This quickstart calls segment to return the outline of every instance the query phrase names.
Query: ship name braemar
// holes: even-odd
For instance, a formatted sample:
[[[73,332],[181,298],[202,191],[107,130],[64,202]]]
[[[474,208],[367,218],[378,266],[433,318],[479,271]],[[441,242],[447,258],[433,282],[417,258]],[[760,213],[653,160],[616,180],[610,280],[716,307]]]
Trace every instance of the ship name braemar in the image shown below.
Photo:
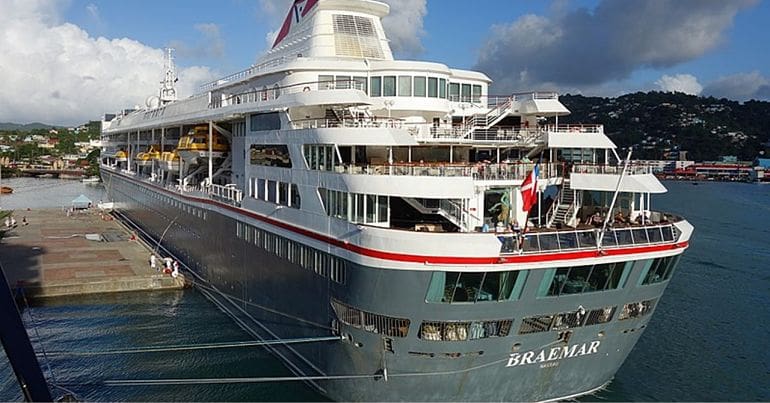
[[[552,362],[557,361],[564,359],[593,354],[597,353],[601,341],[593,341],[589,343],[576,344],[569,346],[555,347],[548,349],[543,349],[538,352],[534,351],[529,351],[522,353],[511,353],[506,367],[511,367],[532,364]]]

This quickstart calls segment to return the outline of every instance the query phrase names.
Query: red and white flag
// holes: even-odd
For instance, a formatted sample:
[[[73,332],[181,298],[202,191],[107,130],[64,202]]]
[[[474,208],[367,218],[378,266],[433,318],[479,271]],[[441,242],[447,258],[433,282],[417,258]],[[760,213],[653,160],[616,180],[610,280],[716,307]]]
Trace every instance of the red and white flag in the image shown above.
[[[527,212],[537,203],[537,182],[539,174],[539,165],[536,164],[533,170],[529,172],[521,187],[522,205],[522,211]]]

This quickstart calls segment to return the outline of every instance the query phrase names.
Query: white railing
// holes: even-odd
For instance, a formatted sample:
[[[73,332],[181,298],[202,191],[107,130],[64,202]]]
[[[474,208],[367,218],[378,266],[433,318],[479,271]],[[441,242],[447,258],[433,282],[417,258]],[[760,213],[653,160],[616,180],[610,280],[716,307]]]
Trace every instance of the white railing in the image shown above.
[[[229,202],[233,204],[240,205],[243,198],[243,192],[234,185],[230,185],[204,184],[201,188],[202,192],[207,194],[213,198],[223,201]]]
[[[572,173],[593,174],[601,174],[620,175],[623,170],[623,165],[610,165],[588,164],[574,164],[571,170]],[[651,174],[653,171],[653,167],[648,165],[630,164],[626,171],[626,175],[632,175]]]
[[[343,86],[332,83],[325,81],[306,82],[283,86],[264,87],[260,89],[255,89],[229,94],[213,93],[209,107],[213,109],[234,105],[249,104],[273,101],[284,95],[313,91],[320,91],[359,90],[363,91],[365,89],[364,84],[351,80],[347,84]]]
[[[433,163],[429,164],[411,163],[348,165],[335,165],[333,172],[358,175],[421,176],[446,177],[471,177],[475,180],[524,180],[534,167],[535,163],[520,163],[503,163],[499,164],[485,163],[470,164],[466,163]],[[564,170],[564,163],[541,163],[539,179],[546,179],[562,177]]]
[[[240,80],[282,65],[291,60],[286,57],[280,57],[278,58],[269,60],[258,65],[252,66],[246,69],[232,74],[214,81],[204,84],[199,87],[199,93],[204,93],[210,91],[218,86]]]

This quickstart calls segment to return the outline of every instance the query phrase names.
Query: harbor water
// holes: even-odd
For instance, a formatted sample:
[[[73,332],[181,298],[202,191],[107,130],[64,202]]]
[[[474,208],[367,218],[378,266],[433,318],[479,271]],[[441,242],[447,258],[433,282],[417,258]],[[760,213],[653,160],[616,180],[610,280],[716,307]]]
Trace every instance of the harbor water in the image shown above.
[[[585,401],[731,401],[770,400],[770,350],[765,346],[770,327],[770,274],[766,267],[770,259],[770,186],[735,183],[715,183],[665,182],[670,192],[653,199],[653,208],[683,215],[697,228],[689,250],[685,254],[644,335],[607,389],[581,399]],[[291,375],[277,360],[260,347],[111,355],[84,355],[97,351],[147,347],[245,341],[249,336],[194,289],[180,291],[101,295],[53,299],[39,302],[24,311],[24,318],[36,349],[50,354],[40,360],[47,377],[89,401],[315,401],[325,399],[301,382],[137,386],[109,386],[103,382],[124,379],[217,378],[253,378]],[[5,209],[65,207],[81,193],[95,201],[104,198],[104,189],[75,182],[24,178],[3,180],[3,185],[14,187],[14,194],[0,197],[0,206]],[[21,400],[21,394],[4,353],[0,350],[0,401]],[[77,352],[83,355],[57,355],[62,352]],[[53,390],[54,395],[61,395],[63,390]]]

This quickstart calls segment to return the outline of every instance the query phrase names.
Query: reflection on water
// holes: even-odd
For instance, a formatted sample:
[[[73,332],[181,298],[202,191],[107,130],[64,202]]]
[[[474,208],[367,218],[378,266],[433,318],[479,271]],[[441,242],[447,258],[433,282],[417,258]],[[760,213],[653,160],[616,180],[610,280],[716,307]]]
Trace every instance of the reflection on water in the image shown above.
[[[47,208],[68,207],[72,205],[72,200],[83,194],[95,203],[106,198],[106,192],[101,183],[91,184],[85,184],[75,180],[46,179],[32,178],[2,178],[2,185],[13,188],[13,193],[0,196],[0,208],[6,209]]]

